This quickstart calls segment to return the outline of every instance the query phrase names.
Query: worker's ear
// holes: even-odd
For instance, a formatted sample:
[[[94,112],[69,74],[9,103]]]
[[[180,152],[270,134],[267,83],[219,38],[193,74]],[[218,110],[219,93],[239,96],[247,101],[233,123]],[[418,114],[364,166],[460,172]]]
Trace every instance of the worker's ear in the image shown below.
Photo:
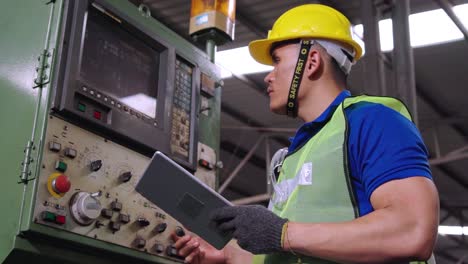
[[[318,78],[323,70],[323,60],[321,56],[319,51],[314,49],[311,49],[307,58],[306,64],[305,66],[305,70],[304,74],[310,79],[314,79]]]

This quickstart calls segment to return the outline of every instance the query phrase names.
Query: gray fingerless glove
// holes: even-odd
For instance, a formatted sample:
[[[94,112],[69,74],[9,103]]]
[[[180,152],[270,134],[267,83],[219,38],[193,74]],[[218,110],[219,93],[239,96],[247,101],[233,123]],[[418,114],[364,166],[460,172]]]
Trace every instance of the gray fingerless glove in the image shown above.
[[[246,205],[244,206],[236,206],[219,208],[213,212],[212,219],[217,225],[219,229],[225,232],[233,232],[233,237],[237,239],[239,246],[248,251],[254,254],[265,254],[277,252],[282,250],[281,239],[283,226],[288,220],[277,216],[263,206],[257,205]]]

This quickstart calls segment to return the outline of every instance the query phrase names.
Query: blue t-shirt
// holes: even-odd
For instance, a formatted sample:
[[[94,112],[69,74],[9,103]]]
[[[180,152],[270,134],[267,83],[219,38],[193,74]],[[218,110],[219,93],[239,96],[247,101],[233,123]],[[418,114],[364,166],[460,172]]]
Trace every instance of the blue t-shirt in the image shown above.
[[[428,153],[418,129],[411,121],[396,111],[381,104],[369,102],[359,102],[345,109],[345,114],[348,120],[349,129],[348,150],[350,175],[359,209],[359,215],[363,216],[373,211],[370,198],[374,190],[388,181],[416,176],[421,176],[432,179],[428,161]],[[313,121],[302,125],[296,133],[289,148],[289,153],[302,146],[318,132],[328,121],[336,108],[346,97],[350,96],[350,92],[346,90],[339,94],[326,110],[317,118]]]

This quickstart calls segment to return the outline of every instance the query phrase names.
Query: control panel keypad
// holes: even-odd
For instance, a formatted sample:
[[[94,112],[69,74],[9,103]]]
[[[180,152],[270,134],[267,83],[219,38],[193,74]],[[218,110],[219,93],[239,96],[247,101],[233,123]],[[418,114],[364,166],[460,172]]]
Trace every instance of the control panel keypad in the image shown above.
[[[190,120],[191,112],[192,91],[193,81],[192,75],[193,70],[190,65],[180,60],[176,60],[175,83],[173,107],[172,117],[173,117],[171,132],[171,148],[172,152],[181,155],[185,158],[188,158],[190,145],[190,136],[191,124]]]

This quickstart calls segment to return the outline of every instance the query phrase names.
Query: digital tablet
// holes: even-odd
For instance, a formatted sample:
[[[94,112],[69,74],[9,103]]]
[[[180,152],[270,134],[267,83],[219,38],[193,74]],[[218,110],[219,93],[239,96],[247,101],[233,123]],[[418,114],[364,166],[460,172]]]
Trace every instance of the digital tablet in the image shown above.
[[[221,250],[232,238],[232,233],[224,233],[216,228],[214,224],[210,219],[210,215],[214,209],[226,206],[233,206],[230,202],[209,187],[178,164],[173,161],[162,153],[157,151],[152,158],[150,163],[143,174],[136,186],[136,191],[160,208],[173,217],[188,229],[202,238],[216,248]]]

